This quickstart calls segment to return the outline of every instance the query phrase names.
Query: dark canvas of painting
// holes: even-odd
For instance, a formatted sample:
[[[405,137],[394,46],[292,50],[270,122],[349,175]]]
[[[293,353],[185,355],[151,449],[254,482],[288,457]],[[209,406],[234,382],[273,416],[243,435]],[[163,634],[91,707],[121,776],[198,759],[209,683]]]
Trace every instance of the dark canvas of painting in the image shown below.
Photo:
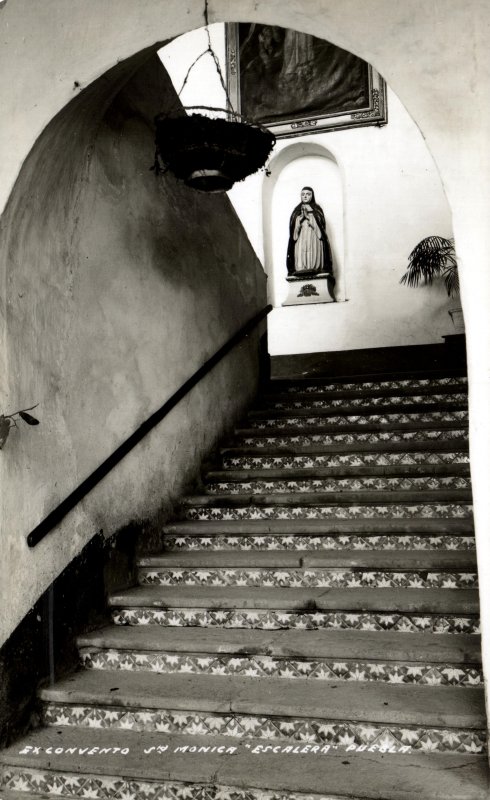
[[[356,56],[326,41],[304,33],[275,26],[239,23],[227,26],[227,53],[229,86],[232,102],[245,117],[278,129],[275,134],[289,135],[298,129],[315,127],[319,129],[385,122],[384,84],[368,63]],[[288,132],[281,130],[285,125],[289,128]],[[380,88],[383,96],[380,100]]]

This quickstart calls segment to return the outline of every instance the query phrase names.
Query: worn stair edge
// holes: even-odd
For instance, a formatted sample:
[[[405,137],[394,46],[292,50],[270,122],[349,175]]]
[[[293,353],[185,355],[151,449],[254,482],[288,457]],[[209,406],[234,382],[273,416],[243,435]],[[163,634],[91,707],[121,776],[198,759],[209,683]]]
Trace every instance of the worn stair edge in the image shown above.
[[[365,418],[372,416],[408,415],[413,414],[448,413],[462,411],[467,412],[467,403],[454,401],[453,403],[421,403],[385,405],[354,405],[336,406],[328,408],[317,405],[306,405],[298,406],[290,404],[283,407],[274,406],[249,411],[247,417],[240,423],[240,427],[250,427],[245,423],[255,420],[259,421],[269,419],[279,420],[302,417],[306,418],[319,417],[326,420],[330,418],[355,416]],[[421,421],[415,420],[411,422],[401,423],[396,421],[376,424],[384,426],[379,430],[396,430],[401,429],[416,430],[446,428],[462,429],[469,423],[467,419],[441,422],[436,419],[426,424]],[[340,422],[342,430],[346,427]],[[366,428],[364,423],[361,429]]]
[[[272,391],[264,390],[259,397],[259,402],[270,402],[295,399],[331,399],[343,398],[348,399],[359,398],[403,396],[421,396],[439,394],[449,395],[467,393],[467,382],[463,382],[447,384],[435,384],[418,386],[410,385],[389,386],[384,384],[395,383],[388,381],[367,382],[368,386],[359,383],[356,388],[344,388],[346,384],[338,384],[338,388],[321,389],[322,385],[328,386],[330,382],[326,381],[312,386],[311,390],[299,385],[295,388],[274,386]]]
[[[229,676],[119,672],[115,676],[112,672],[85,670],[59,681],[53,686],[40,689],[39,697],[44,703],[92,705],[233,713],[309,719],[321,719],[418,725],[425,727],[458,728],[481,730],[486,726],[483,688],[474,687],[459,691],[450,687],[411,687],[408,692],[404,686],[369,683],[344,684],[340,683],[295,681],[286,693],[283,678],[249,678]]]
[[[375,423],[323,424],[316,422],[309,422],[305,416],[305,423],[301,425],[295,424],[289,424],[289,420],[283,424],[276,424],[251,427],[235,427],[234,432],[235,438],[244,438],[260,436],[270,437],[281,436],[299,436],[304,435],[319,436],[323,434],[345,434],[398,432],[402,433],[418,431],[446,431],[451,430],[466,431],[469,425],[451,422],[423,423]]]
[[[286,551],[259,551],[194,551],[166,552],[138,559],[137,565],[140,569],[173,568],[178,567],[204,569],[208,567],[248,568],[252,569],[289,567],[304,568],[315,568],[327,567],[363,571],[374,568],[402,571],[409,569],[432,571],[454,570],[460,572],[470,571],[476,569],[476,555],[474,551],[442,551],[438,550],[416,551],[399,550],[357,551],[312,551],[304,550]]]
[[[287,469],[275,468],[249,470],[232,468],[222,469],[209,469],[203,475],[203,480],[206,484],[223,481],[236,482],[247,481],[253,483],[263,480],[272,481],[311,480],[329,478],[381,477],[385,478],[408,477],[437,477],[470,476],[470,467],[468,462],[456,462],[452,464],[417,464],[395,465],[357,465],[347,466]]]
[[[322,630],[312,631],[286,630],[266,631],[254,629],[228,629],[168,628],[157,626],[110,626],[77,637],[77,647],[82,648],[133,650],[148,652],[190,653],[197,654],[258,655],[278,657],[352,659],[359,658],[391,662],[406,661],[417,663],[428,661],[433,663],[476,664],[481,663],[480,636],[463,634],[457,637],[447,634],[413,633],[408,641],[404,633],[393,632],[338,630]]]
[[[367,536],[387,534],[452,535],[474,534],[474,524],[472,518],[463,518],[453,519],[449,518],[435,519],[424,518],[414,519],[387,518],[339,519],[299,519],[273,520],[268,519],[250,520],[182,520],[165,524],[163,532],[172,535],[195,535],[200,536],[218,534],[246,535],[253,534],[259,535],[334,534],[358,533]]]
[[[443,503],[472,503],[472,493],[470,489],[387,490],[370,490],[352,491],[348,489],[335,492],[287,492],[270,494],[266,492],[249,494],[245,493],[237,494],[223,492],[218,494],[195,495],[182,498],[180,503],[182,507],[215,507],[232,506],[237,507],[273,505],[314,506],[322,506],[378,504],[384,506],[389,506],[394,504],[413,505],[439,505]]]
[[[120,747],[129,749],[129,755],[109,754],[80,757],[78,748],[114,748],[113,732],[94,729],[83,731],[66,728],[48,728],[37,732],[0,754],[0,761],[20,769],[40,771],[47,778],[38,788],[61,780],[62,773],[71,778],[87,775],[114,779],[121,791],[114,795],[115,800],[121,800],[125,792],[152,800],[151,784],[155,783],[160,792],[164,782],[172,782],[175,800],[198,800],[205,785],[208,800],[218,800],[220,787],[235,787],[244,793],[234,800],[265,800],[265,792],[278,792],[266,800],[313,800],[338,800],[449,800],[488,800],[486,756],[445,754],[392,754],[373,749],[357,752],[341,748],[318,754],[300,752],[307,744],[298,742],[295,754],[294,748],[279,753],[263,749],[268,743],[251,738],[246,742],[221,736],[212,737],[214,747],[237,748],[233,756],[215,752],[183,752],[178,749],[186,745],[210,747],[210,737],[196,736],[189,743],[189,737],[146,733],[135,735],[127,731],[120,731]],[[76,754],[51,755],[45,752],[49,747],[76,748]],[[11,793],[12,800],[19,800],[23,797],[42,798],[42,793]],[[25,745],[41,749],[39,755],[19,754]],[[182,796],[178,792],[175,784],[182,784]],[[140,791],[140,784],[136,782],[146,785],[146,792]],[[197,783],[195,795],[189,785]],[[10,800],[10,796],[4,789],[2,795]],[[100,800],[108,795],[100,793]],[[46,796],[53,797],[52,789]]]
[[[432,614],[479,614],[478,591],[473,589],[346,589],[303,588],[293,589],[234,587],[181,586],[169,587],[155,585],[135,587],[109,596],[109,605],[114,608],[124,607],[234,609],[277,609],[311,613],[325,611],[380,611],[393,613],[412,612]]]
[[[422,453],[443,452],[456,452],[467,453],[469,446],[467,438],[391,442],[379,441],[374,443],[364,442],[342,443],[319,445],[290,445],[282,447],[276,447],[269,445],[261,447],[230,444],[220,448],[219,452],[224,456],[234,455],[238,456],[243,455],[262,458],[275,456],[280,457],[287,455],[325,455],[338,453],[354,456],[359,453],[404,453],[413,452]]]

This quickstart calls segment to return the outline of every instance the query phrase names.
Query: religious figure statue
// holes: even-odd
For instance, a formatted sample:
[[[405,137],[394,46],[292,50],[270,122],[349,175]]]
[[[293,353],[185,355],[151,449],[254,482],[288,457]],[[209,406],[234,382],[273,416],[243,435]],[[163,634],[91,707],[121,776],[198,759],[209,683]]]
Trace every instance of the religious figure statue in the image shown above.
[[[308,278],[313,276],[327,278],[328,293],[335,300],[334,292],[335,280],[333,273],[332,257],[330,245],[326,231],[325,218],[322,208],[316,203],[314,191],[311,187],[305,186],[301,191],[301,201],[294,209],[290,218],[287,263],[288,279]]]

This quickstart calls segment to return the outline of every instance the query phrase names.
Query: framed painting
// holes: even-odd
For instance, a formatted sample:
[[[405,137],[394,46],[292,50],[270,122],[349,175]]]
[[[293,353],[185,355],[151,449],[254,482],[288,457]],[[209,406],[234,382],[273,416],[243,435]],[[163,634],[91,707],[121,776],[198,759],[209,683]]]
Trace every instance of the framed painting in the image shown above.
[[[233,108],[246,118],[268,126],[277,137],[290,137],[310,133],[369,125],[384,125],[387,121],[386,85],[380,75],[366,62],[354,55],[324,40],[310,35],[276,26],[242,23],[235,23],[226,25],[227,78],[229,95]]]

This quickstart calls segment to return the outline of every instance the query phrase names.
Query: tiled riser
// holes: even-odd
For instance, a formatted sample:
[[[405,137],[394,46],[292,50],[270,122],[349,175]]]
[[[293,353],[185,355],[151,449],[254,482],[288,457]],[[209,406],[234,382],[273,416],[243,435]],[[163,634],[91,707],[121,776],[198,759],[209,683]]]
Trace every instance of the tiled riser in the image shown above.
[[[469,455],[465,452],[414,452],[384,453],[350,453],[317,455],[298,455],[290,456],[286,455],[276,456],[224,456],[223,463],[225,468],[254,470],[252,469],[297,469],[302,468],[309,469],[325,467],[378,466],[390,466],[456,464],[469,464]]]
[[[336,661],[331,659],[299,660],[288,658],[275,658],[267,656],[249,656],[221,655],[203,656],[169,653],[150,654],[143,652],[108,650],[96,652],[82,650],[80,654],[83,667],[91,669],[152,672],[170,674],[179,673],[209,675],[241,675],[245,677],[277,677],[293,679],[311,679],[332,681],[379,682],[395,684],[454,686],[470,686],[481,685],[483,679],[480,667],[472,665],[436,664],[399,664],[350,660]]]
[[[270,408],[280,409],[319,408],[329,409],[344,406],[354,407],[373,406],[390,406],[414,404],[424,404],[437,406],[441,403],[448,403],[456,405],[466,404],[468,399],[466,392],[449,394],[399,395],[372,397],[336,398],[330,397],[323,399],[317,399],[309,398],[297,400],[271,401],[266,405]]]
[[[166,781],[145,781],[122,778],[118,776],[104,777],[88,774],[84,775],[17,768],[9,768],[4,775],[1,787],[8,791],[26,792],[27,796],[77,799],[82,798],[90,798],[94,800],[339,800],[329,794],[306,794],[282,790],[278,792],[260,789],[242,788],[217,784],[181,783]]]
[[[114,623],[120,625],[141,625],[156,624],[168,627],[203,627],[242,628],[268,630],[295,629],[313,630],[318,629],[375,630],[383,631],[449,633],[479,634],[479,620],[474,617],[465,615],[425,615],[414,613],[375,613],[367,612],[355,613],[338,611],[323,613],[291,612],[279,610],[251,611],[244,609],[220,610],[187,608],[181,609],[124,608],[113,613]]]
[[[350,588],[368,587],[389,588],[439,588],[452,589],[477,587],[478,583],[476,573],[411,571],[407,572],[379,571],[360,571],[335,569],[228,569],[224,568],[194,569],[171,568],[158,570],[141,570],[139,574],[140,584],[170,586],[180,585],[201,586],[287,587],[291,588],[306,587]]]
[[[460,386],[465,389],[468,384],[468,380],[463,374],[458,376],[446,378],[407,378],[395,380],[381,381],[361,381],[350,383],[324,383],[318,384],[314,383],[292,383],[287,390],[289,392],[324,392],[337,391],[341,389],[426,389],[432,386],[436,392],[438,387],[447,386]]]
[[[467,430],[459,429],[441,430],[394,431],[323,434],[300,434],[292,436],[285,435],[277,436],[250,436],[240,437],[239,442],[241,446],[263,448],[271,447],[276,448],[296,446],[347,444],[367,444],[390,443],[446,441],[453,440],[468,440]]]
[[[443,518],[454,519],[470,518],[472,514],[472,506],[465,504],[422,504],[408,505],[394,504],[379,506],[364,505],[352,506],[326,506],[294,507],[286,506],[260,507],[251,505],[237,508],[231,507],[199,507],[186,509],[185,516],[189,520],[267,520],[276,519],[280,520],[295,519],[372,519],[377,518],[384,519],[388,518],[405,519],[439,519]]]
[[[458,423],[466,422],[468,418],[468,412],[464,410],[454,411],[415,413],[393,413],[358,415],[314,416],[307,417],[303,416],[296,417],[292,416],[284,417],[250,418],[245,425],[250,428],[287,427],[307,427],[311,425],[385,424],[403,424],[449,422]]]
[[[348,478],[336,479],[332,478],[303,480],[277,480],[273,481],[261,480],[242,482],[220,482],[208,484],[205,491],[210,494],[263,494],[301,492],[305,493],[322,492],[357,491],[403,491],[449,489],[471,489],[471,481],[469,477],[460,476],[440,477],[428,476],[417,478],[404,477],[388,478],[381,477],[365,478]]]
[[[57,726],[77,726],[83,728],[99,728],[195,735],[222,735],[234,738],[250,737],[261,739],[287,741],[302,741],[316,744],[369,745],[381,737],[391,737],[394,745],[411,747],[413,751],[477,753],[485,752],[485,732],[460,729],[454,730],[409,726],[365,724],[288,717],[284,718],[240,715],[232,713],[224,714],[143,709],[139,711],[119,708],[97,708],[89,706],[69,706],[47,705],[44,711],[46,724]]]
[[[287,388],[287,393],[310,392],[323,392],[357,390],[361,389],[365,390],[390,389],[426,389],[430,387],[437,391],[439,387],[454,386],[461,387],[461,391],[465,391],[467,386],[467,380],[464,376],[457,377],[422,379],[408,379],[384,381],[334,383],[328,384],[324,383],[318,384],[304,384],[300,383],[292,384]]]
[[[437,549],[448,550],[475,550],[475,541],[473,536],[425,536],[409,535],[405,536],[389,535],[372,536],[346,535],[339,536],[319,535],[306,536],[302,535],[288,536],[273,535],[201,536],[189,536],[183,537],[168,535],[165,539],[165,547],[167,551],[198,550],[295,550],[431,550]]]

